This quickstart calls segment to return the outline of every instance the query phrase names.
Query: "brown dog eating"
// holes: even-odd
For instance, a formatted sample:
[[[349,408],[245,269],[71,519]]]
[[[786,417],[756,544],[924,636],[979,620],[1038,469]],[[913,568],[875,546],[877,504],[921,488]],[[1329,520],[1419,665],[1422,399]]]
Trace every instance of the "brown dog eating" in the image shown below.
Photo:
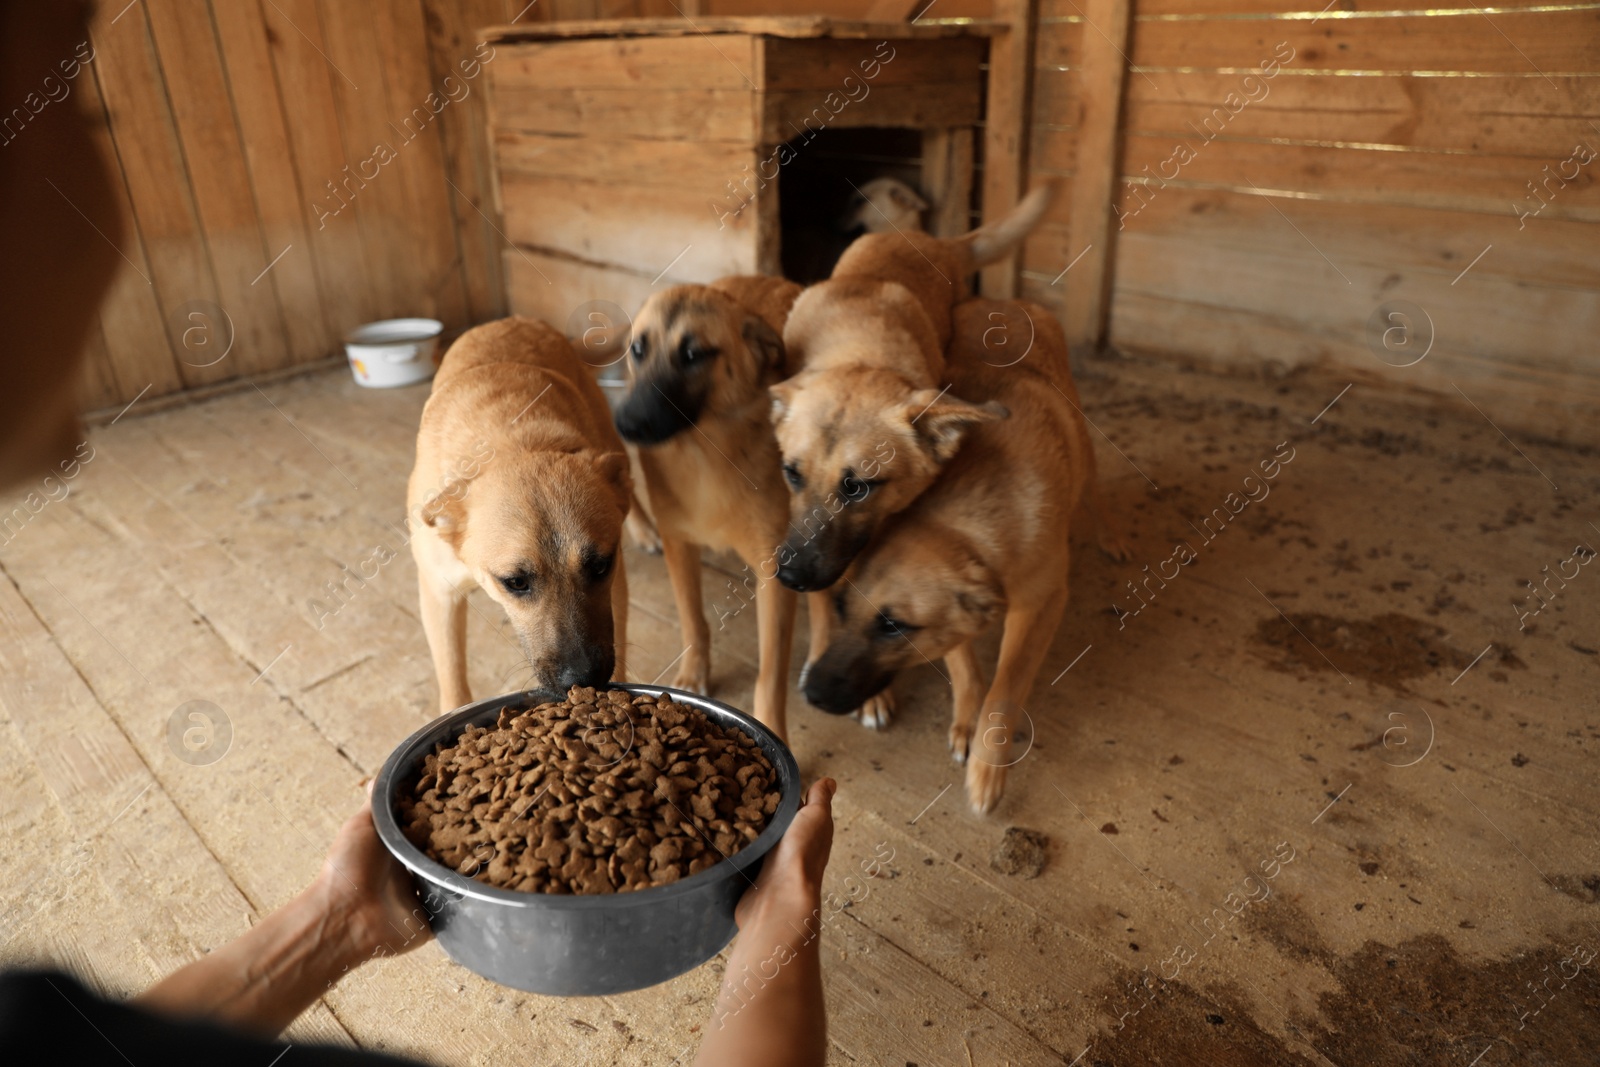
[[[1115,554],[1119,549],[1106,527],[1093,486],[1093,452],[1070,375],[1065,339],[1053,315],[1037,305],[979,299],[957,307],[949,366],[952,389],[975,401],[1003,404],[1011,416],[975,429],[932,487],[886,524],[877,538],[852,564],[835,594],[834,637],[806,676],[805,697],[821,709],[844,713],[884,687],[896,671],[943,656],[949,670],[955,710],[948,740],[955,759],[967,762],[967,792],[974,811],[988,813],[1002,795],[1007,766],[1021,756],[1013,751],[1013,732],[1068,601],[1068,523],[1080,501],[1088,502],[1102,522],[1102,544]],[[993,683],[985,692],[972,641],[1002,616],[1005,625]],[[1031,353],[1019,361],[999,360],[983,338],[999,324],[1010,338],[1032,337]]]
[[[704,694],[709,689],[710,633],[702,605],[700,563],[701,546],[734,550],[754,574],[760,652],[754,704],[755,716],[783,737],[795,606],[794,594],[775,581],[777,545],[784,539],[788,508],[777,445],[769,419],[768,387],[790,373],[780,333],[800,286],[774,277],[729,277],[707,285],[680,285],[650,296],[636,318],[629,353],[630,389],[614,416],[623,438],[636,445],[675,597],[685,647],[673,685]]]
[[[532,671],[531,686],[563,689],[573,685],[598,685],[623,676],[628,601],[620,538],[632,496],[628,461],[599,385],[564,337],[547,323],[510,317],[465,332],[445,354],[421,418],[416,461],[408,486],[408,509],[423,622],[439,683],[441,713],[470,702],[465,652],[467,595],[474,583],[504,608]]]

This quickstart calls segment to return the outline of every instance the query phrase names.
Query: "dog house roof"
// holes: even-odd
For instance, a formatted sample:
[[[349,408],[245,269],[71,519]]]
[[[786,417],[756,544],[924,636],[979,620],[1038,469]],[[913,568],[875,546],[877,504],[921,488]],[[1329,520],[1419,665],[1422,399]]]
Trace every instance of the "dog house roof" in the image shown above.
[[[715,34],[737,34],[795,38],[869,38],[918,39],[992,35],[995,24],[968,20],[922,23],[845,20],[822,16],[740,17],[725,16],[695,19],[652,18],[560,21],[525,25],[484,27],[479,36],[493,44],[558,39],[637,37],[668,37]]]

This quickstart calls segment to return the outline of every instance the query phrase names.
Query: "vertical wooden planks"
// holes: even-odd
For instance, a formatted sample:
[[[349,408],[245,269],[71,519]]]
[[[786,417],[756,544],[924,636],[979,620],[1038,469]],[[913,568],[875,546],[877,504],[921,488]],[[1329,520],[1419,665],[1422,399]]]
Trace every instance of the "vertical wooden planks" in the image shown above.
[[[1080,75],[1080,110],[1075,173],[1070,187],[1068,261],[1064,323],[1069,346],[1097,348],[1104,340],[1109,302],[1110,264],[1114,232],[1109,223],[1119,181],[1122,100],[1128,64],[1127,50],[1132,10],[1131,0],[1082,0],[1089,31],[1082,38],[1083,59]]]
[[[179,147],[192,188],[202,244],[210,260],[219,302],[231,324],[231,367],[217,365],[228,375],[258,373],[288,365],[289,353],[282,315],[274,288],[260,283],[273,254],[265,248],[246,159],[209,10],[180,0],[145,0],[153,44],[167,88]]]
[[[328,325],[336,337],[345,330],[377,317],[378,305],[367,267],[355,208],[339,185],[346,161],[332,82],[344,79],[327,58],[315,0],[262,0],[259,10],[272,55],[288,139],[307,216],[306,227],[316,258]]]
[[[956,237],[970,229],[974,158],[974,132],[970,126],[923,131],[922,185],[931,207],[926,220],[927,232],[942,237]]]
[[[398,157],[383,170],[392,171],[408,209],[396,229],[416,268],[416,277],[406,283],[400,314],[424,314],[441,319],[451,329],[467,325],[467,305],[451,204],[452,192],[445,181],[446,167],[441,129],[461,102],[468,100],[471,85],[459,76],[434,75],[430,68],[422,5],[410,0],[389,4],[387,16],[377,19],[377,51],[383,59],[382,70],[390,115],[372,136],[393,145]]]
[[[186,322],[181,310],[191,302],[217,303],[218,295],[205,247],[185,165],[143,5],[119,13],[112,4],[99,7],[90,28],[96,44],[95,68],[121,162],[133,219],[142,237],[158,307],[172,352],[179,355],[179,371],[183,384],[191,387],[231,376],[225,360],[211,363],[210,350],[191,354],[183,347]]]
[[[1036,0],[994,0],[994,18],[1007,28],[991,38],[985,134],[982,209],[984,221],[994,221],[1017,204],[1025,181],[1026,151]],[[982,270],[980,289],[987,296],[1002,298],[1016,295],[1018,268],[1015,257]]]
[[[316,250],[313,246],[265,23],[255,5],[224,0],[211,3],[211,11],[228,78],[232,106],[236,115],[267,252],[278,259],[258,285],[271,285],[282,307],[289,360],[293,363],[311,362],[333,352],[338,340],[337,331],[328,323]]]
[[[161,0],[131,5],[102,0],[92,32],[98,54],[75,85],[103,150],[117,172],[114,192],[128,231],[118,247],[126,262],[100,308],[104,324],[83,381],[83,404],[97,407],[316,361],[337,351],[343,332],[359,323],[390,315],[432,315],[454,330],[503,314],[504,298],[486,116],[487,78],[476,40],[481,27],[549,19],[549,0],[385,0],[366,9],[316,0]],[[235,341],[220,359],[227,322]],[[109,233],[111,216],[86,223]]]
[[[487,102],[489,76],[482,57],[492,64],[495,52],[477,49],[476,30],[483,26],[511,22],[520,12],[507,10],[503,0],[421,0],[427,35],[430,70],[436,83],[449,76],[467,85],[468,94],[441,117],[440,127],[449,200],[465,291],[467,320],[476,323],[505,314],[504,286],[498,251],[502,244],[495,215]],[[531,20],[532,11],[522,17]]]
[[[160,395],[183,387],[166,335],[158,299],[151,277],[151,268],[127,193],[123,163],[112,138],[99,84],[98,63],[91,63],[76,81],[84,112],[91,117],[91,132],[112,174],[110,206],[127,222],[119,249],[123,258],[99,309],[100,331],[116,392],[105,403],[128,402],[144,390]],[[109,218],[90,220],[90,225],[107,232],[115,228]]]
[[[335,73],[331,84],[339,121],[341,153],[335,182],[346,213],[353,212],[358,222],[364,262],[375,301],[374,318],[396,317],[414,310],[404,296],[423,279],[414,249],[408,246],[404,229],[410,206],[396,162],[405,149],[387,129],[391,111],[383,74],[384,59],[377,44],[379,26],[392,12],[320,0],[315,5],[322,27],[324,52]]]

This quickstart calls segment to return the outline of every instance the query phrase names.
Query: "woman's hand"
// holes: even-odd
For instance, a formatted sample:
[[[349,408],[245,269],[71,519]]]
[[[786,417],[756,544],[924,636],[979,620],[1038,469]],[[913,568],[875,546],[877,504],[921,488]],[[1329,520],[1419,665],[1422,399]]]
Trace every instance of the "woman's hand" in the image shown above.
[[[833,831],[831,801],[838,786],[832,779],[823,779],[811,785],[796,816],[777,847],[769,854],[754,885],[743,894],[734,914],[740,930],[729,958],[711,1020],[695,1060],[696,1067],[821,1067],[826,1058],[826,1018],[820,960],[822,877],[830,854]]]
[[[369,788],[368,800],[339,830],[316,879],[308,889],[347,939],[350,953],[360,960],[410,951],[429,940],[433,934],[414,891],[410,873],[384,848],[373,823]]]
[[[837,790],[837,783],[830,777],[813,783],[802,799],[802,805],[786,833],[766,860],[753,886],[745,892],[736,908],[735,919],[741,931],[774,920],[794,920],[801,923],[820,909],[823,874],[830,855],[833,833],[831,801]]]

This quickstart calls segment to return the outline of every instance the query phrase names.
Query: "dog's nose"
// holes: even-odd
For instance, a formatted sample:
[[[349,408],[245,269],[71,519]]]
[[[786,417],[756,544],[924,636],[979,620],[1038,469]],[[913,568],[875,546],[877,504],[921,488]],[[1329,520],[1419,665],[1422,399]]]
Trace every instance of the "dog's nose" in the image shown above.
[[[810,569],[796,561],[780,565],[777,570],[777,577],[781,584],[787,588],[799,592],[808,592],[821,587],[814,584]]]
[[[596,687],[603,686],[610,681],[614,668],[614,655],[586,657],[576,662],[570,661],[564,664],[557,673],[557,686],[562,689],[567,689],[573,686]]]
[[[648,426],[648,421],[630,406],[625,406],[614,412],[614,423],[619,434],[630,443],[642,443],[646,439],[654,440],[657,436]]]
[[[852,685],[848,679],[831,676],[827,673],[813,668],[802,691],[808,703],[822,711],[836,715],[846,714],[858,708],[865,698],[858,691],[860,687]]]
[[[693,424],[693,420],[681,409],[681,405],[675,406],[651,400],[648,395],[636,395],[631,396],[613,413],[613,422],[619,434],[630,443],[641,445],[653,445],[666,441]]]

